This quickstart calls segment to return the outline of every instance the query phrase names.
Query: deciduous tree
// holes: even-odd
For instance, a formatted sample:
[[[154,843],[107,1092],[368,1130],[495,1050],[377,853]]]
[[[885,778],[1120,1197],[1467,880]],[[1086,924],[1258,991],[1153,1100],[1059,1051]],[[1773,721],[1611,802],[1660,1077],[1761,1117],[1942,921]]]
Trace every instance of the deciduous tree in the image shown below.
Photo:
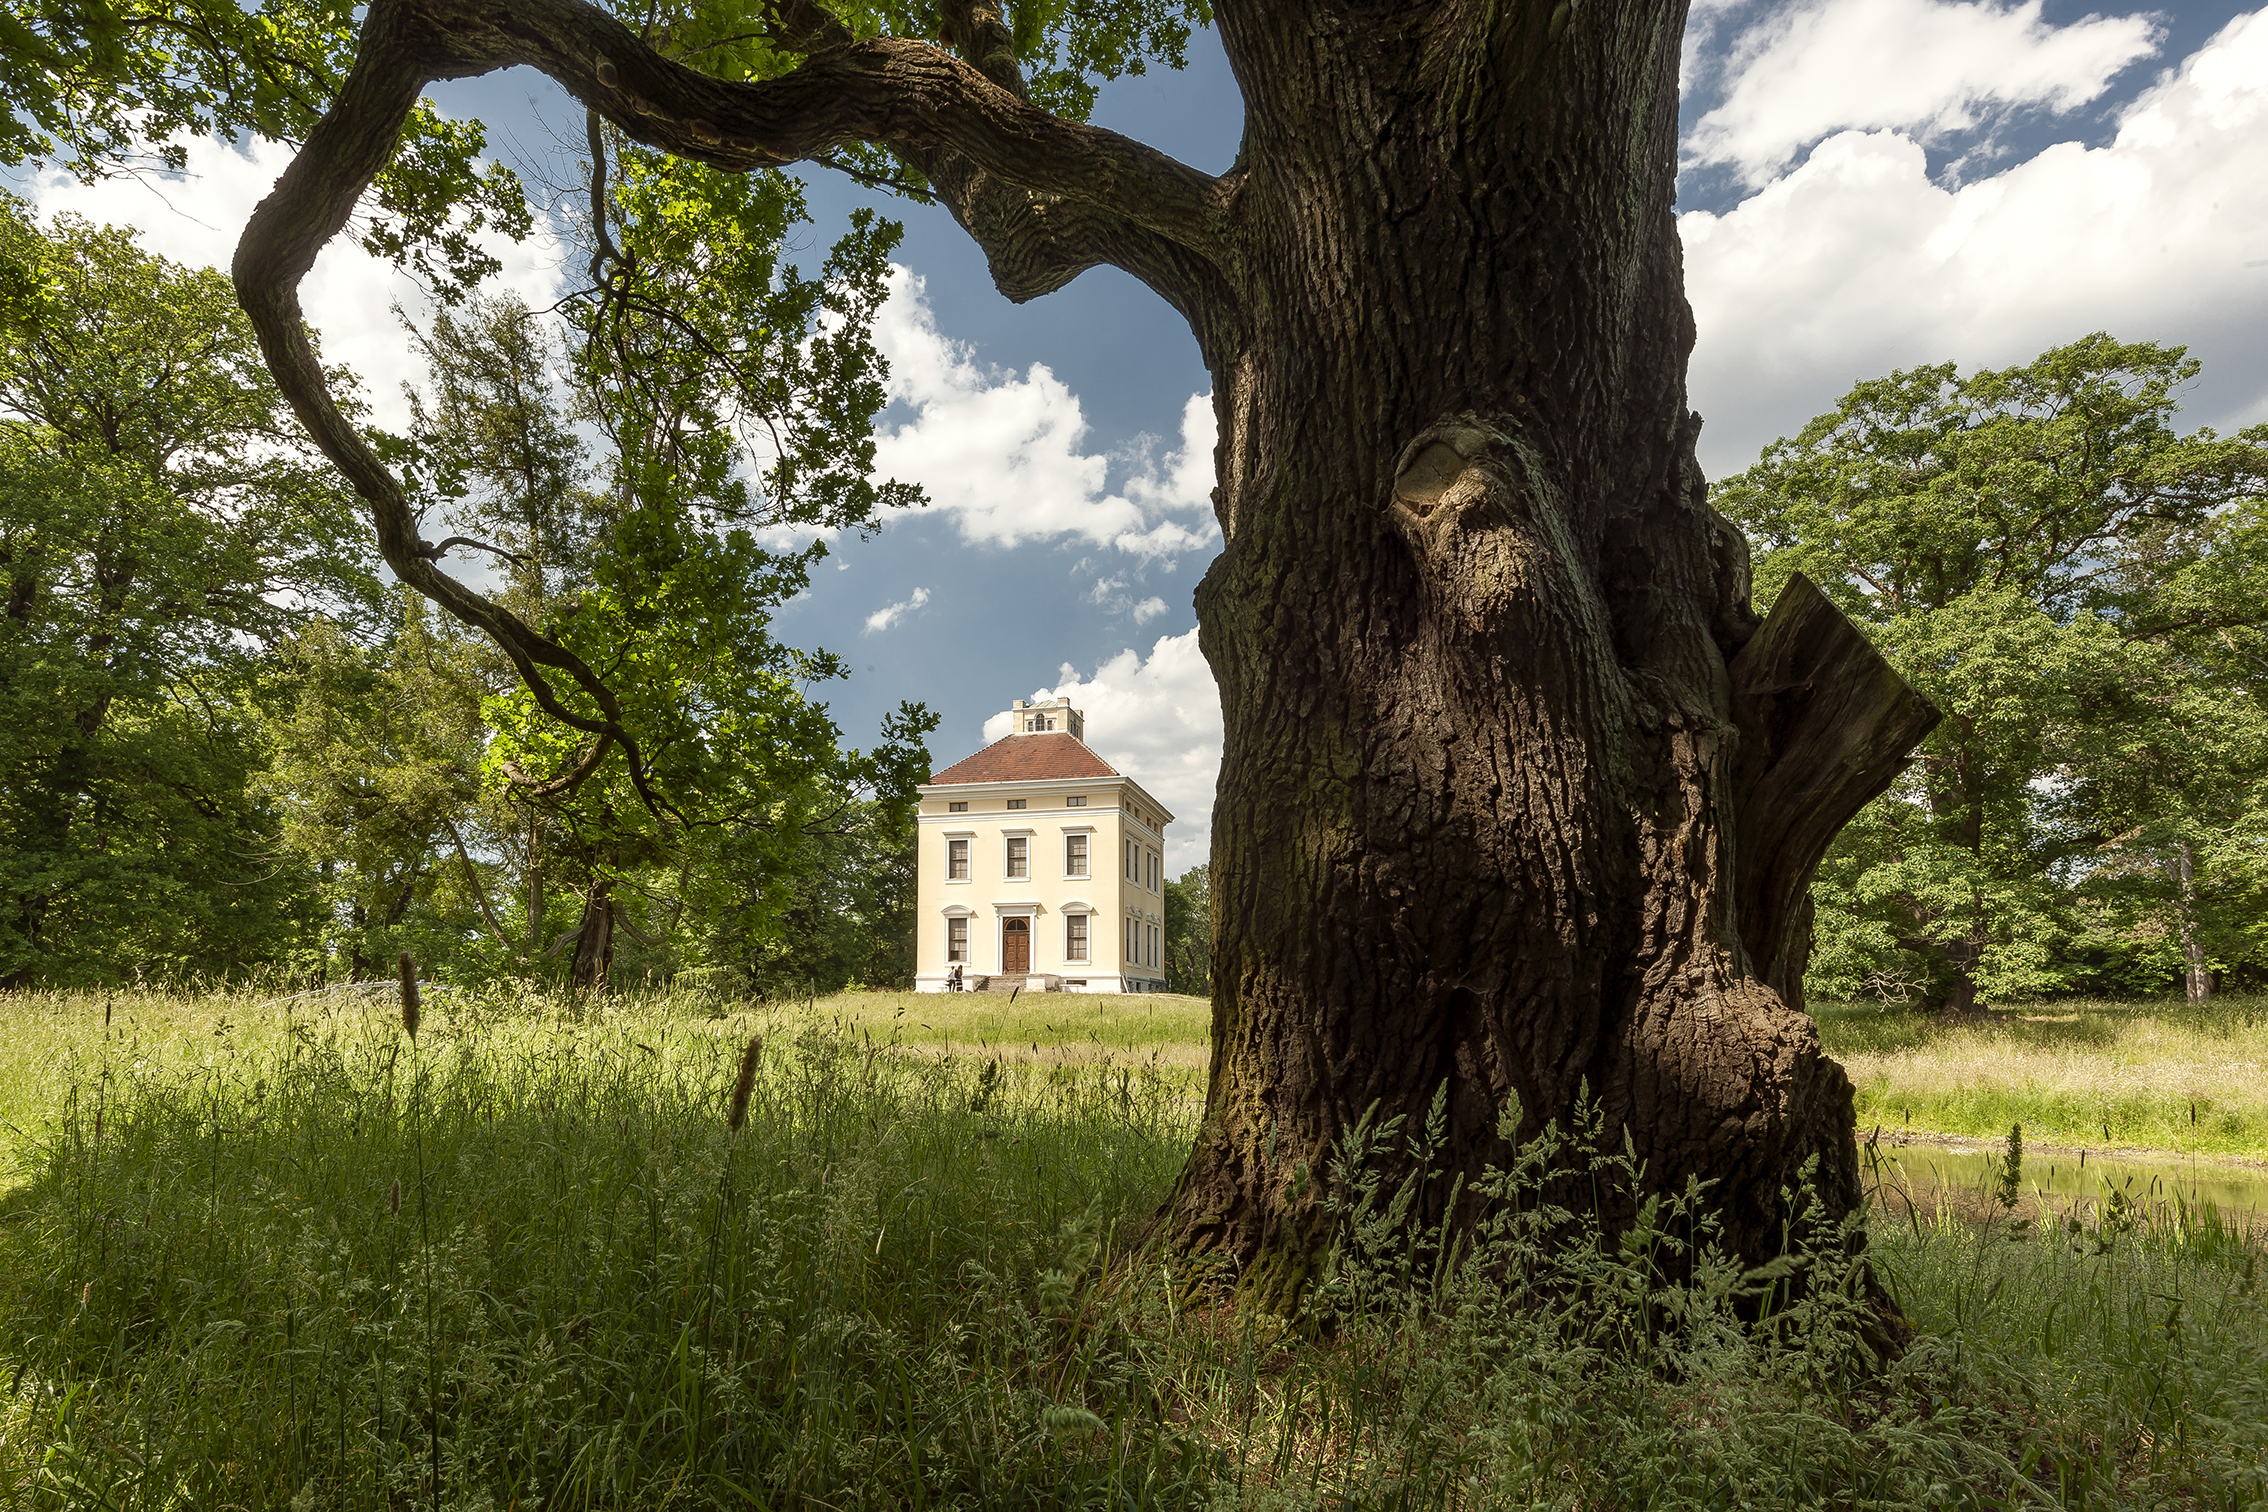
[[[1225,739],[1214,835],[1213,1060],[1203,1128],[1171,1202],[1171,1243],[1228,1257],[1262,1297],[1296,1290],[1317,1253],[1325,1152],[1369,1111],[1418,1118],[1446,1086],[1444,1162],[1471,1173],[1590,1095],[1661,1187],[1713,1181],[1734,1245],[1751,1256],[1776,1251],[1805,1172],[1831,1212],[1859,1200],[1849,1086],[1800,1008],[1811,869],[1843,822],[1886,784],[1932,715],[1824,597],[1784,591],[1769,623],[1750,612],[1746,546],[1706,501],[1683,384],[1692,337],[1674,220],[1678,57],[1686,7],[1675,0],[1462,0],[1423,8],[1239,0],[1214,12],[1247,112],[1235,166],[1211,176],[1081,120],[1077,79],[1171,49],[1175,19],[1163,5],[1003,11],[992,4],[664,6],[625,20],[578,1],[377,0],[345,85],[239,244],[236,284],[302,417],[366,500],[397,573],[506,647],[542,707],[638,765],[640,735],[590,659],[437,567],[398,481],[328,396],[302,323],[296,285],[392,154],[426,81],[528,64],[545,71],[616,129],[651,148],[726,174],[822,160],[934,194],[981,245],[1002,292],[1027,300],[1105,262],[1132,272],[1186,319],[1214,381],[1222,552],[1197,594],[1202,643],[1222,693]]]
[[[276,820],[250,785],[263,761],[256,710],[260,653],[316,608],[359,613],[376,592],[352,499],[288,415],[223,277],[181,268],[141,250],[130,234],[65,217],[42,229],[13,199],[0,201],[0,569],[9,583],[0,632],[0,977],[14,982],[226,970],[291,954],[312,901],[275,854]]]
[[[2011,369],[1962,374],[1946,363],[1867,382],[1716,492],[1716,502],[1763,547],[1758,586],[1768,596],[1803,573],[1869,629],[1903,673],[1947,712],[1907,776],[1844,833],[1822,873],[1819,903],[1835,920],[1822,965],[1829,990],[1918,994],[1956,1011],[2076,985],[2079,936],[2106,933],[2076,910],[2083,878],[2130,930],[2139,912],[2171,917],[2193,991],[2201,987],[2207,924],[2198,907],[2197,847],[2236,823],[2268,752],[2258,746],[2257,671],[2268,549],[2257,515],[2268,484],[2268,426],[2229,438],[2177,430],[2178,394],[2199,368],[2181,349],[2094,335]]]
[[[869,335],[895,230],[861,215],[814,280],[800,277],[779,251],[801,208],[792,183],[671,183],[690,168],[612,148],[593,130],[589,237],[598,281],[572,303],[572,340],[512,299],[478,299],[437,317],[419,343],[434,374],[413,428],[418,476],[432,487],[434,549],[488,554],[501,581],[495,603],[604,676],[613,719],[637,735],[635,762],[607,762],[608,738],[551,719],[527,688],[499,689],[488,702],[487,776],[524,819],[521,878],[533,958],[569,948],[567,980],[585,989],[610,983],[619,935],[658,949],[688,925],[702,943],[661,960],[722,951],[724,964],[750,966],[799,948],[777,936],[854,832],[875,839],[904,827],[931,715],[901,708],[873,752],[848,751],[815,688],[846,673],[838,658],[781,645],[769,631],[774,609],[803,590],[823,545],[767,550],[756,529],[803,522],[859,529],[896,490],[870,482],[872,420],[884,397]],[[578,913],[555,940],[543,940],[544,899],[558,890],[573,894]],[[812,937],[809,950],[832,958],[843,944]],[[864,865],[839,872],[842,887],[868,874]],[[604,443],[587,450],[578,424]]]

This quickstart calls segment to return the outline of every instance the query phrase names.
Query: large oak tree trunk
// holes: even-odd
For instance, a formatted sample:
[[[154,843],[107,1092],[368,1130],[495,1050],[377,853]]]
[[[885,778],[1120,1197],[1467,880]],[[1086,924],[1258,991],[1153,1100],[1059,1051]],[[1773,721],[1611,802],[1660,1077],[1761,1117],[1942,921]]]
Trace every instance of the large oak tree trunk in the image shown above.
[[[2213,983],[2202,944],[2198,924],[2194,848],[2185,836],[2175,842],[2175,872],[2179,934],[2184,954],[2186,998],[2192,1004],[2203,1004],[2211,999]]]
[[[613,882],[609,879],[595,879],[586,896],[569,973],[569,985],[577,990],[604,991],[610,986],[614,941],[614,926],[617,910],[611,895]]]
[[[1742,539],[1707,506],[1683,384],[1692,335],[1672,214],[1681,0],[1447,0],[1421,8],[1322,0],[1220,0],[1217,19],[1248,108],[1239,163],[1212,178],[1111,133],[1054,118],[1026,100],[1009,27],[991,0],[939,0],[945,48],[911,38],[858,38],[809,0],[773,0],[773,34],[807,60],[777,80],[717,80],[660,55],[615,19],[573,0],[373,0],[350,83],[245,233],[235,278],[285,393],[371,506],[385,557],[402,579],[499,639],[545,708],[594,736],[569,785],[618,748],[642,771],[610,692],[575,656],[439,568],[397,480],[331,399],[294,291],[386,159],[424,81],[532,63],[640,141],[731,171],[788,162],[855,140],[884,142],[921,169],[1014,299],[1033,298],[1106,261],[1135,273],[1188,318],[1215,381],[1222,553],[1197,594],[1202,643],[1220,684],[1227,736],[1214,831],[1214,1046],[1205,1122],[1169,1210],[1171,1243],[1228,1257],[1263,1293],[1289,1294],[1318,1243],[1317,1186],[1292,1187],[1369,1108],[1416,1116],[1447,1085],[1451,1163],[1470,1172],[1503,1155],[1499,1116],[1517,1093],[1523,1137],[1570,1111],[1586,1086],[1662,1188],[1716,1180],[1734,1244],[1753,1257],[1778,1245],[1786,1189],[1814,1156],[1820,1195],[1837,1212],[1858,1201],[1850,1087],[1800,1007],[1811,873],[1837,829],[1889,780],[1934,716],[1809,584],[1794,583],[1758,626]],[[599,713],[575,715],[550,680],[576,688]]]
[[[1237,217],[1246,316],[1231,348],[1210,350],[1220,431],[1218,508],[1227,544],[1198,591],[1201,642],[1221,686],[1226,737],[1214,826],[1214,1043],[1204,1127],[1170,1207],[1173,1243],[1232,1257],[1264,1294],[1295,1288],[1317,1240],[1319,1188],[1294,1182],[1370,1109],[1418,1121],[1446,1082],[1452,1168],[1504,1159],[1498,1114],[1517,1093],[1526,1138],[1589,1088],[1617,1145],[1627,1130],[1656,1185],[1718,1180],[1733,1243],[1753,1256],[1779,1243],[1785,1189],[1814,1155],[1820,1194],[1839,1212],[1859,1200],[1850,1085],[1800,1008],[1810,875],[1835,831],[1889,780],[1934,715],[1806,583],[1759,637],[1743,540],[1707,506],[1683,384],[1693,334],[1672,213],[1680,5],[1533,6],[1492,34],[1488,6],[1446,7],[1394,29],[1224,6],[1221,25],[1250,109]]]

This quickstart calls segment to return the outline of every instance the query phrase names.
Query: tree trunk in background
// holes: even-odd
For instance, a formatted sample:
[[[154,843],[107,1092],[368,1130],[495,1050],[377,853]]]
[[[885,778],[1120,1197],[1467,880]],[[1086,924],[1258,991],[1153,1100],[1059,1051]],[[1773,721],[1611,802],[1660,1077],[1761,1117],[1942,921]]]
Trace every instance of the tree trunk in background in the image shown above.
[[[1981,913],[1972,922],[1969,933],[1962,938],[1938,943],[1934,948],[1943,953],[1951,972],[1951,982],[1935,1005],[1935,1011],[1946,1017],[1976,1017],[1984,1014],[1977,977],[1989,940]],[[1932,948],[1925,941],[1923,949]]]
[[[2176,869],[2178,888],[2177,906],[2185,964],[2185,983],[2187,1000],[2195,1005],[2209,1001],[2212,993],[2212,979],[2197,931],[2193,848],[2185,838],[2176,842]]]
[[[543,934],[545,920],[543,858],[540,835],[540,822],[532,806],[528,813],[527,863],[525,869],[525,884],[527,895],[528,943],[526,958],[531,963],[541,959],[545,950]]]
[[[611,898],[612,880],[595,881],[586,897],[569,976],[569,985],[575,989],[604,990],[610,982],[615,914]]]
[[[1205,1122],[1169,1210],[1172,1244],[1231,1257],[1263,1297],[1289,1297],[1316,1255],[1319,1193],[1292,1188],[1369,1109],[1418,1121],[1446,1082],[1453,1170],[1505,1159],[1498,1112],[1517,1093],[1525,1139],[1590,1091],[1617,1147],[1627,1131],[1656,1188],[1716,1179],[1734,1245],[1756,1257],[1780,1244],[1784,1190],[1815,1155],[1820,1193],[1837,1212],[1859,1201],[1851,1087],[1800,1008],[1811,873],[1837,829],[1892,777],[1935,715],[1807,583],[1791,588],[1760,635],[1743,539],[1707,505],[1683,380],[1693,336],[1672,215],[1682,3],[1474,4],[1386,23],[1332,7],[1222,7],[1219,25],[1249,107],[1236,202],[1241,322],[1199,331],[1216,384],[1218,512],[1227,541],[1197,593],[1202,645],[1220,683],[1226,734],[1214,831],[1213,1047]]]

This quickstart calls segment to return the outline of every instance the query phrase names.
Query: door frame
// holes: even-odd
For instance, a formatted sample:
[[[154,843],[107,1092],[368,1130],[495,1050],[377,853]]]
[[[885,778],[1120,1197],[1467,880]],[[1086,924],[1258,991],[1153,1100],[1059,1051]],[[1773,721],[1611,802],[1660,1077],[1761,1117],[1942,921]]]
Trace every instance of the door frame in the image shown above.
[[[1031,974],[1038,966],[1037,935],[1037,918],[1042,909],[1032,903],[1006,906],[996,905],[994,967],[996,973],[1002,975],[1010,974],[1006,964],[1006,921],[1012,917],[1026,920],[1027,937],[1032,942],[1029,951],[1031,957],[1023,974]]]
[[[1033,933],[1031,916],[1021,915],[1004,915],[1000,922],[1002,945],[1000,957],[1002,975],[1028,975],[1032,973]],[[1020,935],[1025,941],[1025,961],[1020,968],[1010,962],[1006,949],[1006,941],[1012,935]],[[1011,930],[1007,926],[1012,922],[1020,924],[1021,929]]]

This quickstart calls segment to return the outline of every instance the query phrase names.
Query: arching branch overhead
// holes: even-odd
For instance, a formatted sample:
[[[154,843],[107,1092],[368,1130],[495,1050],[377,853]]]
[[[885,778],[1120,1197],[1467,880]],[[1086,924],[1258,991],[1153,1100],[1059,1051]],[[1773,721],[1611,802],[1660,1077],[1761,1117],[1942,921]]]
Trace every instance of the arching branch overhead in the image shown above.
[[[986,250],[1003,291],[1022,300],[1050,290],[1100,262],[1126,266],[1198,322],[1220,304],[1223,184],[1121,135],[1054,116],[1025,100],[1011,58],[985,71],[933,44],[888,38],[855,40],[822,9],[800,0],[774,8],[779,38],[811,52],[803,65],[775,80],[730,82],[670,59],[603,10],[579,0],[379,0],[369,8],[348,83],[247,225],[233,263],[234,282],[280,385],[303,423],[373,511],[381,554],[404,581],[498,641],[548,714],[597,738],[575,770],[588,773],[609,743],[621,743],[650,805],[641,759],[609,689],[575,654],[437,568],[438,551],[417,538],[414,513],[399,482],[336,405],[306,329],[297,287],[389,159],[425,85],[524,65],[538,68],[634,140],[728,172],[782,165],[853,143],[886,145],[923,168],[952,212]],[[598,719],[575,713],[559,697],[544,669],[578,686],[602,711]],[[953,10],[973,54],[993,30],[964,3]]]

